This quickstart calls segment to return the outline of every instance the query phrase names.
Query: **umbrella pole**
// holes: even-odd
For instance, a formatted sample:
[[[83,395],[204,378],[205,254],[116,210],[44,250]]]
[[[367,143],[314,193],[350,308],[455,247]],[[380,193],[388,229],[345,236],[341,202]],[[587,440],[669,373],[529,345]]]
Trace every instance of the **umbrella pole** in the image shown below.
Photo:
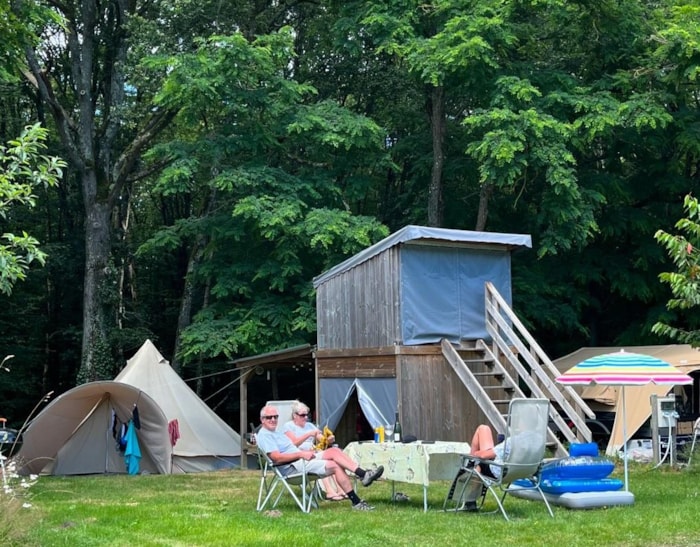
[[[624,385],[621,387],[622,391],[622,403],[623,425],[624,459],[624,477],[625,491],[628,492],[629,491],[628,484],[628,458],[627,449],[628,451],[627,442],[626,414],[625,391],[625,387]]]

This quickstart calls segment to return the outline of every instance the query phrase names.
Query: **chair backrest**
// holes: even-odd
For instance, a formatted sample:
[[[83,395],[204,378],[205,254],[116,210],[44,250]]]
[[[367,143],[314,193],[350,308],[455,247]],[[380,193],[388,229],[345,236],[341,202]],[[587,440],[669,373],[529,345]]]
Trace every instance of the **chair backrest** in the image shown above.
[[[509,407],[507,430],[505,435],[504,470],[501,479],[501,483],[509,483],[517,479],[531,477],[536,473],[543,460],[546,447],[550,403],[548,399],[518,398],[511,401]]]

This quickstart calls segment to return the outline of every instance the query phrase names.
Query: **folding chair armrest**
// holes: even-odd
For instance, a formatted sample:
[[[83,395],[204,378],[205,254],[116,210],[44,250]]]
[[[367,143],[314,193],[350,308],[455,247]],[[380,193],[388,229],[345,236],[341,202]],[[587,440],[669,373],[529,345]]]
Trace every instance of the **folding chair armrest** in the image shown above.
[[[472,468],[482,463],[491,466],[503,467],[503,463],[493,460],[473,455],[463,455],[461,467],[464,468]]]

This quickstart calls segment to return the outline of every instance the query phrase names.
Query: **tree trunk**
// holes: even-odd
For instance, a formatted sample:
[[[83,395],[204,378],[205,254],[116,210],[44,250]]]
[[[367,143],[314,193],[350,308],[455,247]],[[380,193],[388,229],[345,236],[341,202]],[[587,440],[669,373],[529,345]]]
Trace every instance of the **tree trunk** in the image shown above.
[[[203,235],[199,235],[195,241],[189,257],[178,319],[175,347],[173,353],[171,365],[176,372],[180,372],[181,365],[178,355],[180,348],[181,333],[191,323],[193,299],[195,287],[194,288],[193,274],[203,255],[204,250],[208,242],[208,238]],[[211,214],[215,206],[217,193],[215,189],[208,198],[205,215]]]
[[[199,243],[195,242],[194,248],[191,253],[188,261],[187,270],[184,281],[184,286],[181,299],[175,342],[171,364],[172,367],[179,375],[181,367],[181,363],[178,354],[180,350],[180,344],[181,334],[184,329],[189,326],[191,321],[194,290],[193,272],[201,254]]]
[[[442,176],[444,164],[444,150],[443,150],[445,131],[444,106],[444,88],[441,86],[431,88],[431,92],[429,112],[430,117],[432,140],[433,160],[431,172],[431,177],[429,189],[428,208],[428,225],[436,227],[442,226],[444,209],[443,202],[443,194]]]
[[[94,202],[86,211],[85,242],[85,263],[83,301],[83,334],[81,367],[78,376],[78,383],[109,379],[113,378],[112,361],[107,340],[108,318],[103,302],[109,270],[109,259],[111,250],[110,233],[110,208],[104,204]],[[90,179],[90,173],[85,173],[84,178]]]
[[[475,228],[476,231],[484,231],[486,226],[488,215],[488,208],[490,199],[493,193],[493,184],[486,183],[481,186],[479,200],[479,204],[477,220]]]
[[[83,337],[81,367],[78,373],[78,383],[112,377],[114,370],[107,336],[113,317],[108,311],[113,292],[108,284],[112,229],[111,213],[128,179],[137,180],[136,164],[142,152],[173,119],[176,111],[150,108],[150,117],[141,120],[141,126],[133,129],[124,123],[124,114],[129,106],[125,101],[125,62],[130,36],[127,31],[131,10],[136,10],[136,4],[121,0],[104,3],[93,0],[81,0],[73,4],[54,4],[64,17],[64,41],[57,40],[53,47],[38,51],[29,46],[25,49],[27,68],[23,75],[36,90],[39,98],[50,110],[71,170],[81,177],[81,188],[85,211],[85,263],[83,303]]]
[[[181,332],[190,324],[193,290],[192,281],[186,277],[182,297],[178,319],[175,343],[171,361],[171,365],[174,371],[180,374],[181,364],[178,354],[180,350],[180,338]],[[190,270],[189,263],[188,265],[188,273]],[[192,263],[192,259],[190,259],[190,264]]]

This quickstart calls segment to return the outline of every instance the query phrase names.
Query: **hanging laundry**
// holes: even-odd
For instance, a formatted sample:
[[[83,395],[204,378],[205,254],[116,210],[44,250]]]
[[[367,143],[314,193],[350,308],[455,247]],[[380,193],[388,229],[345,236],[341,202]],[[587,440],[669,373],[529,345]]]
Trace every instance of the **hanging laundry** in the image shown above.
[[[133,420],[130,420],[128,424],[126,439],[126,445],[124,454],[127,473],[131,475],[139,474],[140,466],[141,453],[136,432],[136,429]]]
[[[132,415],[132,419],[134,423],[135,428],[139,430],[140,430],[141,426],[139,413],[138,408],[136,404],[134,404]]]
[[[121,421],[121,420],[114,409],[111,410],[111,429],[112,435],[116,443],[116,449],[122,453],[126,450],[126,445],[127,423]]]
[[[168,429],[171,445],[175,446],[177,442],[180,437],[179,427],[179,423],[177,419],[172,419],[168,424]]]

